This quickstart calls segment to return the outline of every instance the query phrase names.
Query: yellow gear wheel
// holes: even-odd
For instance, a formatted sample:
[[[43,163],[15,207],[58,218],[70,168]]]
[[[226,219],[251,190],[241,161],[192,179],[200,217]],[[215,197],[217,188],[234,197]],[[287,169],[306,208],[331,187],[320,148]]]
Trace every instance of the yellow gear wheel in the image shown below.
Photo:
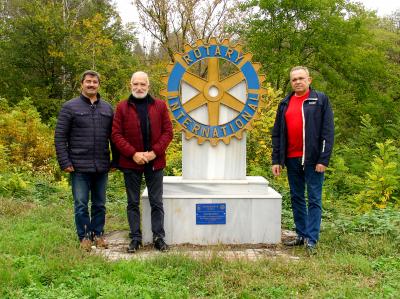
[[[266,76],[257,74],[262,64],[251,62],[252,54],[248,53],[243,54],[241,45],[231,46],[228,39],[224,39],[220,44],[215,38],[211,38],[208,43],[198,40],[193,46],[185,45],[185,53],[178,53],[174,54],[175,62],[167,65],[168,75],[162,78],[167,87],[160,92],[166,99],[170,114],[175,123],[175,127],[184,132],[187,139],[195,137],[200,145],[207,140],[213,145],[217,145],[221,139],[227,145],[233,136],[241,140],[244,129],[251,130],[253,121],[259,117],[259,112],[265,105],[266,89],[261,86]],[[206,70],[206,75],[202,76],[195,74],[193,69],[201,70],[201,62]],[[230,70],[227,76],[223,77],[222,71],[226,74],[228,68]],[[198,113],[202,108],[202,112]]]

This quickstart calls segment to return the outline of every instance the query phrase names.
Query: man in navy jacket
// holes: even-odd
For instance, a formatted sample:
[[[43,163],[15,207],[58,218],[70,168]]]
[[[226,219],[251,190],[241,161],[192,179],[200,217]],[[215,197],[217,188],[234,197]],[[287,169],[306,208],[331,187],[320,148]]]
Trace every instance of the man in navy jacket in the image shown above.
[[[112,107],[100,97],[98,90],[100,83],[100,76],[96,71],[84,71],[81,80],[81,95],[65,103],[59,113],[55,133],[55,143],[57,158],[60,166],[63,171],[70,173],[74,203],[75,220],[78,237],[82,248],[89,251],[93,243],[99,247],[108,247],[103,235],[104,231],[105,217],[106,188],[110,166],[110,143],[113,113]],[[91,196],[91,216],[88,210],[89,193]]]
[[[286,165],[291,196],[292,207],[297,236],[294,240],[284,243],[288,246],[294,246],[305,245],[310,253],[315,252],[315,247],[319,238],[322,210],[322,202],[321,198],[324,173],[329,163],[334,141],[334,128],[333,113],[328,98],[325,94],[311,89],[310,85],[312,81],[307,68],[302,66],[296,66],[290,72],[291,87],[294,91],[284,98],[279,105],[272,134],[272,171],[275,176],[280,175],[282,167]],[[307,188],[308,204],[306,203],[305,194]]]

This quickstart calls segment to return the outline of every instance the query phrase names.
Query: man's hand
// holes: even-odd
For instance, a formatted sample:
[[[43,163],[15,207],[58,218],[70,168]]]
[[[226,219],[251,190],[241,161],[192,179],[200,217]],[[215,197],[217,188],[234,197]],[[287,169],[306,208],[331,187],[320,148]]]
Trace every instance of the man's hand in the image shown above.
[[[134,162],[140,165],[142,165],[146,163],[148,163],[149,160],[147,158],[145,154],[147,153],[145,152],[136,152],[133,157]]]
[[[149,151],[151,152],[145,152],[144,155],[147,159],[148,161],[149,162],[155,159],[156,157],[156,153],[155,155],[154,151]]]
[[[275,164],[277,165],[272,165],[272,172],[274,176],[279,176],[281,173],[281,169],[282,169],[281,165],[279,165]]]
[[[62,171],[69,173],[74,172],[74,167],[73,166],[69,166]]]
[[[325,165],[321,164],[317,164],[315,170],[317,172],[321,173],[325,172],[325,171],[327,167]]]

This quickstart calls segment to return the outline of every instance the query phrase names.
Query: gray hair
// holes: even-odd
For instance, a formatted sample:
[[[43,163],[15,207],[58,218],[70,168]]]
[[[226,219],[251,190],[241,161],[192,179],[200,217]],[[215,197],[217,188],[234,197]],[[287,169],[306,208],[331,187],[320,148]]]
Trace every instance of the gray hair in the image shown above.
[[[310,76],[310,73],[308,68],[304,66],[297,66],[293,67],[290,71],[290,74],[295,71],[300,70],[304,70],[306,72],[307,76]]]
[[[134,77],[138,75],[140,75],[145,76],[148,84],[150,84],[149,77],[147,73],[143,71],[138,71],[134,73],[133,73],[131,78],[131,82],[132,82]]]

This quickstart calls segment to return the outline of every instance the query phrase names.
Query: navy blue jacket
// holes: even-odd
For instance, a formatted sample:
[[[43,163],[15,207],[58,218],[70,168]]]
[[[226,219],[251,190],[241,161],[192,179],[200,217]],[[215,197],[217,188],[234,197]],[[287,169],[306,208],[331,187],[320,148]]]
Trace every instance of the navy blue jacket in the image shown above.
[[[307,165],[320,164],[328,166],[333,147],[334,139],[334,126],[333,113],[327,96],[323,93],[310,88],[310,93],[308,98],[304,101],[302,109],[303,121],[303,152],[302,163]],[[272,132],[272,165],[278,164],[284,166],[287,155],[287,129],[285,120],[285,116],[289,103],[290,99],[293,94],[293,92],[285,97],[279,104],[274,125]]]
[[[113,114],[113,110],[110,104],[101,99],[99,95],[97,101],[91,104],[90,100],[81,94],[81,96],[68,101],[64,104],[59,114],[55,132],[55,145],[58,162],[62,170],[72,165],[77,172],[107,172],[110,168],[110,142]]]

